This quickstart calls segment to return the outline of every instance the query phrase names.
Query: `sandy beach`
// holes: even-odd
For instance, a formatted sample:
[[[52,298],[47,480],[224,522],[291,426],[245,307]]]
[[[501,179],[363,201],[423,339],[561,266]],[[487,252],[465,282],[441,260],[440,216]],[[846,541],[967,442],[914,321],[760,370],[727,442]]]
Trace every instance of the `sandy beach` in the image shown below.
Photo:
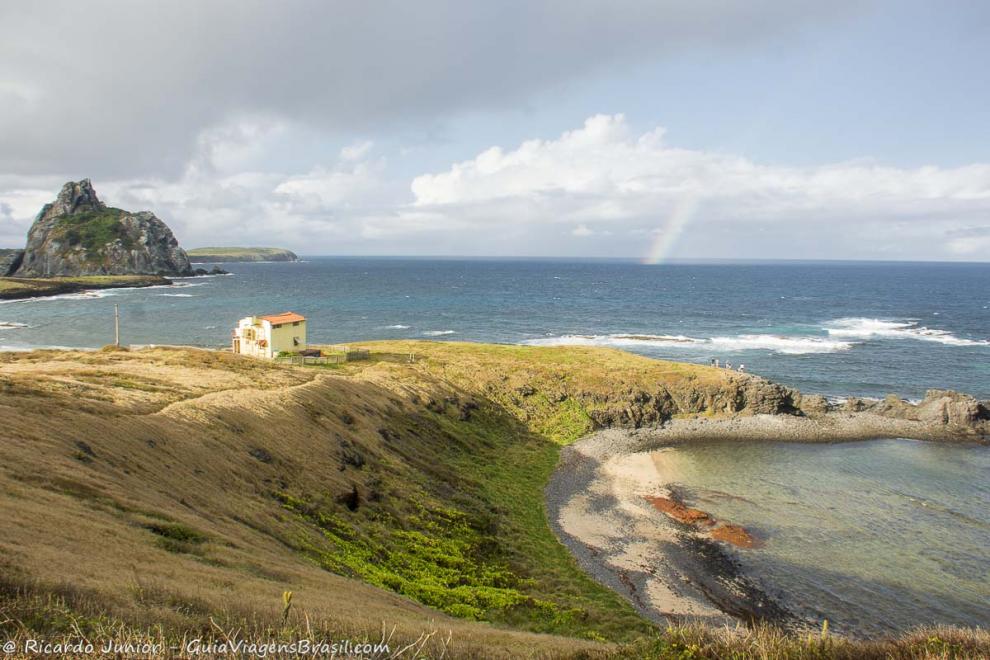
[[[720,419],[697,418],[673,420],[659,428],[634,430],[609,429],[594,433],[566,448],[545,493],[551,527],[584,568],[597,580],[623,595],[644,615],[659,623],[693,621],[721,625],[756,620],[770,621],[789,628],[801,628],[804,622],[783,608],[740,571],[729,548],[760,542],[729,521],[716,521],[700,510],[683,507],[677,493],[678,474],[664,456],[682,442],[713,440],[819,442],[853,441],[883,438],[945,439],[929,424],[868,413],[833,412],[815,417],[771,415],[738,416]]]
[[[671,487],[678,477],[663,459],[664,451],[644,452],[658,441],[657,433],[606,430],[594,434],[564,450],[559,468],[546,489],[548,514],[555,533],[594,578],[626,597],[642,614],[659,623],[690,621],[722,626],[748,620],[768,620],[792,626],[798,622],[738,571],[730,555],[712,539],[710,531],[702,531],[662,512],[651,500],[677,499]]]

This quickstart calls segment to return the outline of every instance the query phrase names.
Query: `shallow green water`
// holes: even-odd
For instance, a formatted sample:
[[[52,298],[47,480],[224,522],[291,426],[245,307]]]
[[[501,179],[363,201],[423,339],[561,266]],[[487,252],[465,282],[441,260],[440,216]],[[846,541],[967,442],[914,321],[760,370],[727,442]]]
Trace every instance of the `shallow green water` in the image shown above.
[[[937,444],[900,440],[836,444],[705,442],[668,451],[665,455],[677,472],[688,503],[715,514],[718,518],[744,525],[766,541],[760,549],[736,550],[744,570],[793,612],[817,621],[828,617],[831,627],[850,634],[873,634],[906,629],[924,623],[990,626],[990,447]]]

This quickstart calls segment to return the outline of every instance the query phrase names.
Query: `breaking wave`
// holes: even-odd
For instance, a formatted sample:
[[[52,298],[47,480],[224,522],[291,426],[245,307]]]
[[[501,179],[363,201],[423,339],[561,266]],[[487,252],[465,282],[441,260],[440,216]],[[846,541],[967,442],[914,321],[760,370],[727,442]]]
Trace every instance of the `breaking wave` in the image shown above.
[[[426,331],[422,333],[425,336],[441,336],[455,334],[455,330],[434,330],[432,331]]]
[[[564,345],[587,346],[666,346],[674,345],[693,346],[706,343],[706,340],[679,335],[622,334],[598,335],[582,335],[572,334],[527,340],[522,343],[529,345],[560,346]]]
[[[0,321],[0,330],[16,329],[29,327],[27,324],[15,322],[6,322]]]
[[[712,346],[734,350],[769,350],[784,354],[831,353],[851,349],[855,342],[833,340],[825,337],[806,336],[802,337],[794,336],[784,336],[761,334],[745,334],[732,337],[715,337],[711,339]]]
[[[977,340],[958,337],[948,331],[920,326],[916,321],[895,321],[878,319],[862,318],[839,318],[826,324],[826,329],[830,337],[868,339],[876,337],[882,337],[898,339],[910,339],[934,342],[952,346],[990,346],[990,340]]]
[[[607,346],[627,348],[634,347],[691,348],[704,348],[717,351],[766,350],[784,354],[829,353],[846,350],[853,346],[854,342],[833,340],[826,337],[805,336],[801,337],[763,334],[746,334],[735,336],[722,336],[705,339],[679,335],[618,334],[607,335],[568,335],[527,340],[523,343],[530,345],[566,345]]]

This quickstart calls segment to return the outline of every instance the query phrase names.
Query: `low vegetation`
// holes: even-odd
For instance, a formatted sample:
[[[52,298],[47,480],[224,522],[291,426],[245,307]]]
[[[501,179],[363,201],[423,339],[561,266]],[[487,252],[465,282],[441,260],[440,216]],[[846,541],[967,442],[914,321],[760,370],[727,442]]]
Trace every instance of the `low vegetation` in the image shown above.
[[[188,250],[187,254],[192,260],[225,262],[246,261],[294,261],[298,258],[290,251],[282,248],[260,247],[203,247]]]
[[[714,631],[689,627],[659,630],[636,614],[629,604],[585,575],[553,536],[544,515],[542,491],[562,446],[602,423],[637,424],[665,411],[696,414],[720,410],[740,397],[737,377],[715,369],[655,361],[604,349],[564,349],[413,342],[366,343],[371,358],[330,369],[276,365],[223,353],[185,349],[110,350],[93,353],[47,351],[0,355],[0,617],[0,637],[50,636],[158,640],[173,646],[193,636],[258,639],[331,638],[389,642],[392,655],[466,657],[953,657],[990,647],[983,632],[937,631],[881,643],[788,636],[771,629]]]
[[[28,278],[0,277],[0,299],[14,299],[70,293],[91,289],[99,289],[150,286],[171,283],[167,278],[153,275],[107,275],[99,276]]]
[[[61,216],[58,220],[55,230],[57,236],[72,245],[80,246],[89,251],[98,250],[108,244],[119,240],[125,250],[133,249],[134,243],[121,219],[127,213],[123,210],[114,208],[92,210]]]

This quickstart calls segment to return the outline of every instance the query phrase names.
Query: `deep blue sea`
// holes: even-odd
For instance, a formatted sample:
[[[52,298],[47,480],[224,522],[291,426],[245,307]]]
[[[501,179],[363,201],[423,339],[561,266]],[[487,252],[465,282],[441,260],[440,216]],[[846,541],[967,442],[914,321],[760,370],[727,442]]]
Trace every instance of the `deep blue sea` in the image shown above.
[[[907,398],[921,398],[926,388],[952,388],[990,399],[990,264],[790,262],[644,265],[633,261],[498,260],[310,257],[299,263],[224,264],[232,275],[178,280],[173,287],[94,292],[0,304],[0,345],[8,349],[43,346],[96,347],[113,341],[113,304],[120,305],[123,343],[226,346],[235,321],[243,316],[292,310],[309,317],[309,340],[314,343],[350,343],[379,338],[419,338],[514,343],[613,346],[652,356],[703,363],[716,358],[806,391],[833,395],[881,396],[891,391]]]

